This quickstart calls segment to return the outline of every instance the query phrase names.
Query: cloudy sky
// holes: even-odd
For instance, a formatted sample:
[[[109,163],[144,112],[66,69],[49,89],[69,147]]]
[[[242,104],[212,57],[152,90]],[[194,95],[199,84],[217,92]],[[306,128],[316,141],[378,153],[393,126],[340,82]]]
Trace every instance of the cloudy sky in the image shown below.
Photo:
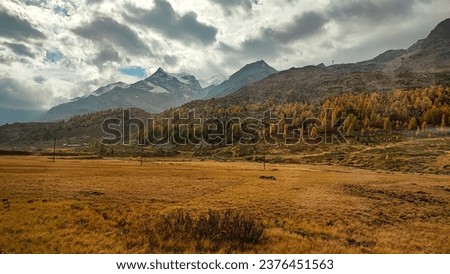
[[[450,16],[450,7],[447,0],[218,0],[150,0],[146,1],[120,0],[115,1],[97,0],[1,0],[0,5],[0,108],[23,109],[44,109],[88,93],[103,85],[119,81],[131,83],[150,75],[159,67],[171,72],[186,72],[204,79],[219,73],[229,75],[248,63],[263,59],[278,70],[322,63],[329,66],[334,59],[336,63],[353,62],[371,58],[388,49],[407,48],[419,39],[424,38],[441,21]]]

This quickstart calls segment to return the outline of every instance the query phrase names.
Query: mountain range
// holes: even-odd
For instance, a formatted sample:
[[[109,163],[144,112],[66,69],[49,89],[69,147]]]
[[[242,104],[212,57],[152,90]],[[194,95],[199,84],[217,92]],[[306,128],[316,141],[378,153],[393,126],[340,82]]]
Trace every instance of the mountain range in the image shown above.
[[[41,119],[43,121],[55,121],[69,118],[73,116],[110,109],[121,108],[138,108],[150,113],[157,113],[169,108],[179,106],[183,104],[197,99],[221,97],[234,92],[245,86],[256,82],[278,71],[267,65],[263,60],[247,65],[229,78],[223,75],[214,76],[200,83],[195,76],[184,73],[175,74],[167,72],[160,68],[153,74],[149,77],[130,85],[120,82],[108,85],[93,91],[90,95],[73,99],[69,102],[51,108]]]
[[[294,68],[284,71],[278,72],[262,60],[245,66],[228,78],[222,75],[212,77],[204,81],[198,81],[195,76],[187,74],[174,74],[166,72],[161,68],[148,78],[131,85],[117,83],[100,88],[87,97],[77,98],[71,102],[54,107],[42,117],[44,121],[51,121],[65,119],[75,115],[115,108],[139,108],[151,113],[158,113],[172,107],[176,107],[187,103],[188,107],[201,107],[208,103],[208,99],[217,98],[222,106],[253,103],[264,101],[285,102],[313,100],[320,100],[327,96],[350,91],[354,92],[367,91],[386,91],[398,88],[407,88],[422,87],[440,83],[445,84],[450,84],[450,19],[447,19],[437,25],[426,38],[418,41],[407,49],[389,50],[370,60],[348,64],[338,64],[327,67],[323,65]]]
[[[72,116],[109,109],[122,108],[139,108],[149,112],[159,112],[167,108],[182,104],[194,99],[202,98],[202,89],[198,81],[194,76],[186,74],[170,74],[159,68],[154,74],[147,78],[130,85],[121,82],[112,84],[98,89],[87,96],[75,99],[70,102],[56,106],[49,110],[41,120],[48,121],[66,119]]]

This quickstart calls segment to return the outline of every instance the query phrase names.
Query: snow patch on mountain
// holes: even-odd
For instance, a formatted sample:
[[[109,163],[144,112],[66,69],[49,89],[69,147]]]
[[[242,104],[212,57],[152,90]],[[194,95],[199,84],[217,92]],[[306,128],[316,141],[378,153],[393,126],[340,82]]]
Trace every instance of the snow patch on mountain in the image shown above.
[[[151,93],[159,94],[166,93],[172,93],[170,92],[164,88],[159,86],[153,86],[153,88],[148,91]]]
[[[217,74],[219,75],[215,75],[207,79],[203,79],[199,80],[199,82],[202,88],[206,88],[212,86],[217,86],[229,79],[229,77],[222,74]]]
[[[189,78],[187,77],[191,76],[185,73],[166,73],[170,76],[175,78],[181,83],[188,85],[190,84]]]
[[[118,83],[111,84],[104,87],[102,87],[98,89],[91,94],[94,96],[100,96],[106,93],[111,91],[112,90],[117,87],[124,89],[129,87],[129,85],[125,83],[121,82],[116,82]]]

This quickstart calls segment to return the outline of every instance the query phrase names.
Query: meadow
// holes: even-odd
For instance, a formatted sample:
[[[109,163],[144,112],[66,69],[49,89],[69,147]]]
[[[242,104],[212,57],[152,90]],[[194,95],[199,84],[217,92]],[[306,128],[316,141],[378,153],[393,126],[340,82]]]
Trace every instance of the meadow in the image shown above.
[[[191,159],[146,159],[141,167],[138,158],[118,159],[57,159],[55,163],[47,156],[1,156],[0,164],[0,253],[309,253],[450,253],[450,177],[446,175],[424,174],[361,169],[343,166],[299,164],[269,164],[263,171],[261,163],[242,161],[219,161]],[[233,239],[237,234],[244,235],[241,239]],[[223,228],[228,230],[215,232]]]

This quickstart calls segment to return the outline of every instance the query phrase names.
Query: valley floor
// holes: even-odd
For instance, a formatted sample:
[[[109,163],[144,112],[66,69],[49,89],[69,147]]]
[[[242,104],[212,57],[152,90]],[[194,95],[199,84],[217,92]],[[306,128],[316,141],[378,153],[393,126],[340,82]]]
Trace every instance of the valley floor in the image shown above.
[[[297,164],[268,164],[265,172],[259,162],[221,162],[192,160],[178,161],[166,161],[159,159],[147,159],[142,167],[135,159],[123,160],[115,159],[91,160],[59,159],[54,163],[48,157],[29,157],[3,156],[0,161],[0,253],[203,253],[207,252],[288,253],[450,253],[450,176],[363,170],[351,167]],[[257,243],[229,249],[225,246],[208,247],[197,243],[178,243],[168,237],[158,242],[152,241],[156,238],[148,228],[163,216],[180,208],[194,215],[211,210],[234,210],[263,223],[266,229],[262,240]]]

